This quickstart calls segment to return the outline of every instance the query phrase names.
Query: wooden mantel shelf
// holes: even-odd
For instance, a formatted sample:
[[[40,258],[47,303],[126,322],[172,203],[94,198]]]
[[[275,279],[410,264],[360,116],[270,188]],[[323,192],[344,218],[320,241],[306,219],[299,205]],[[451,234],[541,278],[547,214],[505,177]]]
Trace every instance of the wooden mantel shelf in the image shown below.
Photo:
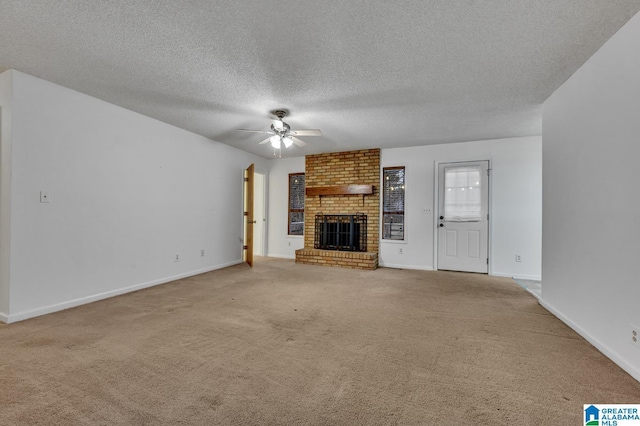
[[[373,194],[373,185],[343,185],[339,186],[312,187],[306,188],[306,196],[342,195],[350,195],[354,194],[361,195],[368,195]]]

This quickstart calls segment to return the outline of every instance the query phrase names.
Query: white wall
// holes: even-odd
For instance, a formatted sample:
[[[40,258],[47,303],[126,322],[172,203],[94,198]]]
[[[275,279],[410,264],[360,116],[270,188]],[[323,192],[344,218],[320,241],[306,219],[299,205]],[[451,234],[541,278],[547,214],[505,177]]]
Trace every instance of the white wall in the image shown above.
[[[430,208],[434,213],[434,163],[440,162],[490,159],[492,163],[492,249],[490,254],[493,274],[535,279],[540,279],[541,271],[541,137],[531,137],[391,149],[383,149],[381,153],[382,167],[406,166],[406,240],[402,242],[381,241],[380,250],[381,266],[433,270],[433,237],[434,233],[433,214],[422,214],[422,208]],[[301,237],[287,237],[287,197],[288,173],[304,171],[304,157],[271,160],[269,195],[269,256],[295,258],[295,250],[304,246]],[[515,253],[522,254],[523,263],[515,263]],[[399,247],[403,247],[403,254],[399,254]]]
[[[543,280],[542,303],[637,379],[640,380],[640,349],[631,345],[631,323],[640,327],[640,286],[638,282],[638,260],[640,253],[640,201],[637,178],[640,154],[640,13],[633,18],[545,102],[543,109],[543,206]]]
[[[405,225],[405,242],[381,240],[380,253],[380,263],[384,266],[430,270],[434,268],[434,216],[435,212],[434,195],[435,163],[478,160],[490,160],[492,169],[491,184],[491,230],[490,273],[494,275],[535,279],[540,279],[541,271],[541,137],[527,137],[382,150],[382,167],[406,166]],[[522,263],[515,263],[515,254],[522,254]],[[423,214],[423,209],[430,209],[432,214]],[[404,252],[399,254],[399,247]]]
[[[0,321],[8,321],[9,305],[9,282],[10,270],[9,266],[10,219],[10,182],[11,160],[11,117],[12,83],[12,71],[10,70],[0,74]]]
[[[240,262],[242,242],[242,170],[253,162],[260,164],[265,161],[252,155],[124,109],[19,72],[13,72],[12,158],[10,322]],[[50,191],[50,204],[39,203],[39,191]],[[180,262],[173,262],[176,254],[180,255]],[[200,249],[205,249],[205,257],[200,256]]]
[[[288,175],[291,173],[299,173],[305,171],[305,157],[295,157],[293,158],[285,158],[269,161],[270,169],[268,179],[268,215],[267,222],[268,246],[267,255],[273,257],[280,257],[294,259],[296,249],[304,248],[304,243],[303,236],[288,236],[288,224],[287,220],[288,212]]]

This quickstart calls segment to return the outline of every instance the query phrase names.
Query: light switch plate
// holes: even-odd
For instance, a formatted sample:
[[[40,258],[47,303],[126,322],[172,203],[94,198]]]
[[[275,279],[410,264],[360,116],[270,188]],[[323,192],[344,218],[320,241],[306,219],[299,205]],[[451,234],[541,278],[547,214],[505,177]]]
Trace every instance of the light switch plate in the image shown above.
[[[40,203],[49,203],[50,201],[49,192],[47,191],[41,191],[40,194]]]

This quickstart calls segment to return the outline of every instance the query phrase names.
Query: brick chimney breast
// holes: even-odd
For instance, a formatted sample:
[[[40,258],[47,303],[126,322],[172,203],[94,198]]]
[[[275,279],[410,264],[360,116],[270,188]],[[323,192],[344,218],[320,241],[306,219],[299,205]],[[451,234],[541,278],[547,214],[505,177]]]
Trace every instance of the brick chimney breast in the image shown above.
[[[306,188],[329,187],[351,185],[373,185],[373,193],[365,195],[354,194],[336,195],[305,195],[304,249],[296,250],[296,262],[366,269],[375,269],[378,264],[380,218],[380,148],[354,151],[309,155],[305,157],[305,174]],[[363,213],[367,215],[367,252],[348,256],[344,252],[319,250],[314,250],[315,217],[316,213],[331,214],[348,214]]]

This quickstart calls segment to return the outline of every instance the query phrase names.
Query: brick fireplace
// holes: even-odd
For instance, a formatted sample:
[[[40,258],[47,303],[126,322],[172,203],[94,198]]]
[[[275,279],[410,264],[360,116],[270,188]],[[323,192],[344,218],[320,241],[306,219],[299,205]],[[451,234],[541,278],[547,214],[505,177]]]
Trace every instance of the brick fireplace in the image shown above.
[[[296,262],[322,265],[364,269],[376,269],[378,265],[380,198],[379,188],[380,178],[380,149],[361,150],[305,156],[305,177],[306,183],[304,248],[296,251]],[[314,243],[320,230],[316,230],[316,217],[319,213],[323,215],[325,224],[327,217],[343,216],[366,217],[366,234],[363,239],[366,243],[366,250],[359,245],[357,250],[327,250],[314,248]]]

